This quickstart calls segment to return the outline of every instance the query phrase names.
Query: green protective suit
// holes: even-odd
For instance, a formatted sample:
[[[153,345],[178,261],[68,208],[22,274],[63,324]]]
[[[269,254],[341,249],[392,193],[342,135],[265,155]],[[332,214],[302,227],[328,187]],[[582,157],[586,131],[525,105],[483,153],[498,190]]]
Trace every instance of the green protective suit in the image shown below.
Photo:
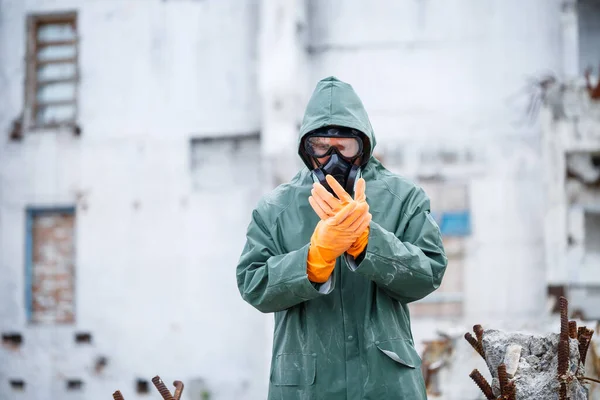
[[[307,255],[311,236],[319,219],[308,202],[314,180],[311,172],[305,167],[288,183],[281,185],[261,199],[254,211],[247,232],[247,240],[237,267],[237,284],[244,300],[263,313],[275,313],[275,323],[269,394],[269,399],[288,400],[396,399],[417,400],[426,399],[425,386],[420,368],[421,360],[414,347],[407,304],[423,298],[440,286],[447,263],[439,228],[430,215],[429,199],[422,189],[409,181],[391,173],[372,155],[362,174],[366,182],[366,195],[372,217],[367,248],[357,260],[346,254],[338,259],[332,277],[323,284],[312,283],[307,276]],[[300,133],[300,138],[316,128],[331,125],[350,127],[364,132],[371,141],[371,153],[376,144],[374,134],[363,104],[351,86],[332,76],[319,82],[308,104]]]

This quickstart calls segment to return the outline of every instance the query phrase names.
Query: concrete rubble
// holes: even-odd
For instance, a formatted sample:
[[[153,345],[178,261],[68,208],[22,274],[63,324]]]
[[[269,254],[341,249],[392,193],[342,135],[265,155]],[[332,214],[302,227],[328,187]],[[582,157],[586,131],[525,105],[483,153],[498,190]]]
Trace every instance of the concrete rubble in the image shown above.
[[[585,376],[585,360],[594,330],[583,327],[577,327],[577,321],[568,321],[568,301],[562,296],[559,300],[560,316],[560,333],[541,335],[519,332],[506,332],[492,329],[486,330],[480,325],[475,325],[473,329],[475,336],[468,332],[464,337],[484,360],[492,378],[490,382],[475,368],[469,375],[488,400],[587,400],[589,392],[585,384],[592,379]]]
[[[491,386],[495,396],[500,397],[500,390],[498,374],[498,367],[504,362],[507,366],[507,373],[509,369],[507,356],[511,357],[510,349],[520,348],[519,359],[516,365],[514,376],[517,400],[548,399],[546,400],[559,399],[559,380],[557,379],[559,334],[552,333],[546,336],[532,335],[525,333],[509,333],[496,330],[486,330],[483,335],[483,348],[486,355],[485,359],[489,370],[493,377]],[[568,395],[570,400],[584,400],[588,399],[586,389],[581,381],[574,379],[569,386]],[[570,339],[569,371],[574,375],[580,366],[580,358],[577,339]]]

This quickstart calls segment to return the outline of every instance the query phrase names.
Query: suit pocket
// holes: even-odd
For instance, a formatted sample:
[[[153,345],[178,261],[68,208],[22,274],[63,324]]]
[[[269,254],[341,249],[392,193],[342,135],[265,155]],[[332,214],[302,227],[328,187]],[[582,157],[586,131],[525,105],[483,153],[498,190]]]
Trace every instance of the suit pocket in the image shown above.
[[[363,399],[368,400],[397,399],[426,400],[425,385],[420,368],[421,360],[410,340],[397,339],[378,341],[369,346],[367,352],[367,368]]]
[[[312,354],[290,353],[285,353],[276,355],[273,366],[271,376],[271,382],[276,386],[309,386],[315,384],[316,370],[316,355]]]
[[[396,339],[392,340],[375,342],[376,347],[385,355],[400,365],[413,369],[418,368],[421,364],[421,359],[411,343],[407,340],[401,339]]]

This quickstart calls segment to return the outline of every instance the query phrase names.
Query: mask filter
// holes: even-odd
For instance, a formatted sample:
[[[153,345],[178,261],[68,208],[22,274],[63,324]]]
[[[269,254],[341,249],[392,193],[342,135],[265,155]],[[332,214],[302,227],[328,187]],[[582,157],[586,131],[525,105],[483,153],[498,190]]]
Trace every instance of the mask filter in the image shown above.
[[[360,167],[349,162],[339,155],[337,151],[333,151],[328,161],[323,165],[313,170],[313,172],[321,184],[332,194],[337,197],[334,192],[325,179],[326,175],[332,175],[336,180],[345,190],[348,194],[353,195],[354,187]]]

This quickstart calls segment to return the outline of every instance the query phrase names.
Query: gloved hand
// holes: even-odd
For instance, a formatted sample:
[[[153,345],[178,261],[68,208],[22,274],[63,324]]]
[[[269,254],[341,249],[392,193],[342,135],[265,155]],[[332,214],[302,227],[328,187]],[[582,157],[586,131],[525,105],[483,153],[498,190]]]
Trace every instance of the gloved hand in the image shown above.
[[[309,278],[312,282],[321,283],[327,281],[335,266],[336,259],[346,251],[354,243],[370,222],[371,216],[368,212],[368,205],[365,203],[360,203],[352,201],[341,208],[338,213],[333,216],[323,220],[319,221],[312,235],[307,260],[307,273]]]
[[[315,184],[310,196],[309,201],[312,207],[322,220],[329,218],[335,215],[346,205],[354,201],[360,204],[366,204],[366,197],[365,193],[366,183],[364,179],[360,178],[357,182],[355,190],[355,198],[353,199],[332,176],[328,175],[326,178],[328,183],[338,197],[337,199],[320,184]],[[359,232],[360,234],[347,251],[352,256],[356,258],[363,252],[367,245],[370,231],[368,224],[365,229]],[[367,214],[368,212],[368,204],[367,206]]]

